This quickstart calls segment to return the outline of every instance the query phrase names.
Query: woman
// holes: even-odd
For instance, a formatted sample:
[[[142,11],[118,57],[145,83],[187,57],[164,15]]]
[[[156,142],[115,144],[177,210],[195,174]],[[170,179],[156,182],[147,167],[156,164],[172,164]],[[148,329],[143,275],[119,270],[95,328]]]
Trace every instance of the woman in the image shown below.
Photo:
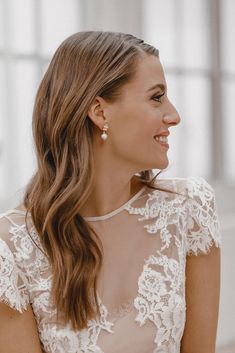
[[[157,179],[152,170],[156,168],[162,170],[168,166],[168,137],[171,127],[180,123],[180,117],[168,98],[165,78],[156,48],[129,34],[111,32],[89,31],[77,33],[65,40],[57,50],[41,83],[36,97],[33,118],[33,130],[38,167],[27,187],[22,205],[2,213],[0,223],[1,286],[0,323],[0,352],[9,353],[69,352],[140,353],[202,353],[215,353],[219,298],[220,236],[213,188],[201,177]]]

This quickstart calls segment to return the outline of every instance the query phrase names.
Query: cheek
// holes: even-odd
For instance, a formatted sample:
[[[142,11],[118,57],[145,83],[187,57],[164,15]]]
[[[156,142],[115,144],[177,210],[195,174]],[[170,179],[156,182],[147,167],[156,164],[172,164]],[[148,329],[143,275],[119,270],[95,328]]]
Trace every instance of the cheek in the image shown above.
[[[155,114],[149,114],[143,113],[141,115],[139,111],[134,118],[126,120],[126,122],[123,122],[120,126],[116,126],[116,129],[112,138],[113,147],[117,150],[125,152],[126,156],[134,153],[135,155],[138,150],[138,154],[146,153],[146,147],[150,151],[153,146],[152,144],[155,144],[154,135],[156,135],[160,129],[161,125],[161,119]]]
[[[111,127],[113,147],[117,148],[133,150],[139,149],[141,143],[145,143],[149,142],[152,143],[154,134],[157,134],[160,129],[162,122],[161,111],[156,107],[150,104],[137,102],[138,103],[128,105],[128,109],[123,105],[116,113]]]
[[[162,116],[161,112],[157,109],[149,108],[144,111],[142,118],[139,122],[139,127],[140,133],[147,135],[145,136],[148,137],[152,137],[157,134],[160,129],[161,129],[162,123]]]

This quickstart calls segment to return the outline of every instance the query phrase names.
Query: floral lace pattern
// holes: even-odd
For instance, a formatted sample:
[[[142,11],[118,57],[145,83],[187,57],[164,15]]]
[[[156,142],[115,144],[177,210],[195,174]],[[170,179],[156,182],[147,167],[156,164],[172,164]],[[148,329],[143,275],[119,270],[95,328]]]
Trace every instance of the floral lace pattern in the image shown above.
[[[152,256],[146,263],[144,267],[144,270],[139,279],[139,288],[138,295],[135,300],[135,306],[139,313],[136,318],[136,321],[140,323],[141,326],[144,325],[147,319],[151,320],[157,328],[155,339],[154,341],[158,347],[164,346],[169,348],[171,345],[178,349],[177,342],[179,343],[182,336],[185,320],[185,305],[184,296],[181,295],[184,288],[182,281],[183,276],[180,271],[178,262],[159,253],[159,257]],[[149,265],[157,265],[162,267],[162,273],[152,270]],[[177,351],[171,348],[171,352]]]
[[[184,331],[186,306],[185,299],[185,275],[186,255],[192,255],[207,254],[213,243],[217,247],[221,245],[221,239],[213,188],[201,177],[191,177],[186,179],[173,179],[173,191],[176,184],[178,194],[167,193],[157,190],[152,190],[148,193],[146,202],[140,207],[134,207],[129,203],[125,208],[129,215],[137,216],[139,222],[143,222],[143,226],[151,236],[159,236],[161,247],[146,259],[141,273],[138,279],[138,292],[134,300],[117,312],[115,320],[108,320],[108,311],[98,296],[101,314],[88,322],[88,328],[74,333],[69,324],[63,328],[56,323],[56,310],[50,302],[50,294],[52,275],[47,257],[43,253],[40,249],[40,239],[33,227],[28,235],[24,224],[17,224],[12,216],[14,209],[3,213],[0,217],[10,224],[8,234],[0,234],[0,300],[6,303],[13,308],[21,312],[26,309],[29,303],[33,307],[43,351],[47,353],[104,353],[97,343],[102,330],[112,334],[115,330],[115,321],[129,312],[134,309],[136,313],[135,321],[141,327],[150,322],[155,328],[155,335],[154,339],[155,347],[153,353],[180,353],[180,342]]]

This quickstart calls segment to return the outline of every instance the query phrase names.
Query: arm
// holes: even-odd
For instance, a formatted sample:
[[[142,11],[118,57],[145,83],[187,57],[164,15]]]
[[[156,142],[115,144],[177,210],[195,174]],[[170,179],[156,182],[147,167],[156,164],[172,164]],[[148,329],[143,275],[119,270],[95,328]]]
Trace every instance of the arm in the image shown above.
[[[213,246],[208,254],[197,256],[187,256],[186,269],[186,321],[185,328],[181,343],[181,353],[215,353],[216,336],[218,316],[220,289],[220,249]]]
[[[10,220],[0,215],[0,353],[42,353],[39,340],[36,323],[33,311],[30,304],[30,294],[28,291],[28,277],[24,267],[22,264],[25,262],[18,260],[22,258],[22,251],[19,256],[18,248],[21,251],[20,245],[17,249],[16,234],[13,227],[10,230]],[[31,261],[35,261],[33,257]]]
[[[26,310],[22,313],[21,313],[11,308],[4,303],[0,303],[0,353],[43,353],[40,347],[40,343],[38,335],[37,328],[34,316],[32,309],[29,304]]]

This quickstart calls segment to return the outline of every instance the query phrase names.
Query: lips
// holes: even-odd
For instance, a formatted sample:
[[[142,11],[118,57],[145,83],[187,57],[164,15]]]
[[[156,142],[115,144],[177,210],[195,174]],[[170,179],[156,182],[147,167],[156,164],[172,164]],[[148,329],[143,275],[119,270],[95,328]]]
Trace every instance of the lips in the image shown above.
[[[169,148],[168,141],[169,131],[165,131],[160,134],[154,136],[155,141],[159,143],[159,144]]]
[[[169,136],[170,132],[168,131],[164,131],[154,136],[155,139],[155,137],[164,136]]]

